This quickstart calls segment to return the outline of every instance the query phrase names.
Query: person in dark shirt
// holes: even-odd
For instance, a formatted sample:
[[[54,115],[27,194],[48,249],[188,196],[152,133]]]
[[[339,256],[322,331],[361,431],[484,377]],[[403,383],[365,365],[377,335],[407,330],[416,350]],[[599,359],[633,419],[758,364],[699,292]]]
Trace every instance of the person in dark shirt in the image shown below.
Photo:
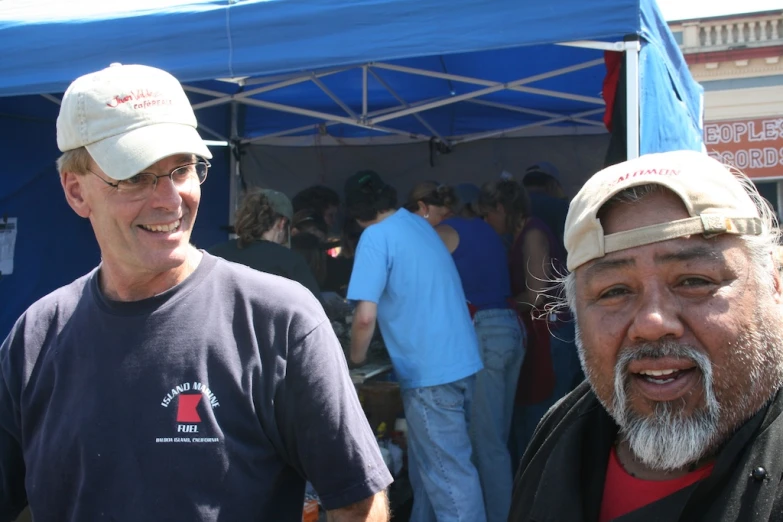
[[[523,184],[530,200],[530,210],[532,215],[542,220],[555,235],[558,241],[562,242],[566,217],[569,205],[560,182],[558,169],[549,162],[540,162],[531,166],[527,169],[523,178]]]
[[[307,480],[312,484],[331,522],[388,522],[390,517],[385,492],[392,480],[351,381],[343,350],[320,303],[300,284],[212,256],[190,243],[212,155],[197,131],[197,120],[179,80],[165,71],[147,66],[115,64],[76,79],[64,93],[57,120],[58,172],[66,201],[78,216],[89,220],[102,255],[94,270],[31,304],[0,346],[0,522],[10,522],[28,505],[35,522],[238,521],[301,522]]]
[[[567,275],[563,280],[564,302],[576,317],[578,350],[587,379],[548,412],[539,425],[518,469],[509,521],[630,522],[780,522],[783,518],[783,285],[775,257],[780,233],[775,217],[748,178],[702,152],[674,151],[647,155],[603,169],[588,180],[572,202],[566,223]]]
[[[293,215],[293,210],[290,200],[280,192],[269,189],[250,191],[243,199],[237,212],[235,222],[235,232],[239,238],[215,245],[207,250],[212,254],[257,270],[281,276],[298,282],[313,293],[316,297],[320,297],[320,290],[316,279],[305,259],[298,253],[290,250],[290,226]]]

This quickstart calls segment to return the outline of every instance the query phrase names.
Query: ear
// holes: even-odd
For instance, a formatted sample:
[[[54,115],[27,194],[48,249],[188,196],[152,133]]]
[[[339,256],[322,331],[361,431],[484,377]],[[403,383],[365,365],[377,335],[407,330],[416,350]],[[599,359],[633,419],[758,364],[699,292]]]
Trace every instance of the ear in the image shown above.
[[[77,174],[72,172],[64,172],[60,174],[61,184],[63,188],[67,202],[79,217],[88,218],[91,212],[90,207],[85,197],[86,188],[85,181],[86,176]]]
[[[427,209],[427,205],[421,201],[418,201],[417,204],[418,208],[418,212],[420,212],[425,214],[428,212]]]

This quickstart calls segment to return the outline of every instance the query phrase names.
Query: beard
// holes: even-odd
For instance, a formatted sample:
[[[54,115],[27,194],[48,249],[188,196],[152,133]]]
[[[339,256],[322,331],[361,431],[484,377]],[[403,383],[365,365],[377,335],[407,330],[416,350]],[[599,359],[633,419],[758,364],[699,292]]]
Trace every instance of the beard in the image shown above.
[[[619,427],[622,439],[628,442],[632,452],[639,461],[652,470],[669,471],[683,468],[707,456],[730,437],[733,432],[759,411],[783,384],[783,329],[778,314],[759,306],[752,316],[751,322],[739,334],[735,340],[724,347],[731,360],[718,377],[714,375],[712,362],[704,353],[691,346],[670,340],[639,344],[624,350],[619,354],[614,370],[612,387],[598,386],[604,380],[589,362],[578,327],[575,335],[578,353],[586,376],[601,403]],[[689,358],[702,374],[701,384],[704,400],[702,405],[688,414],[683,400],[655,403],[652,414],[646,415],[634,411],[628,397],[630,378],[626,368],[631,361],[643,358],[653,359],[667,357]]]
[[[634,455],[650,469],[665,471],[676,470],[700,459],[714,444],[718,434],[721,408],[715,396],[714,390],[712,364],[708,358],[693,347],[667,340],[657,343],[646,343],[625,351],[621,354],[615,367],[613,404],[609,412],[620,428],[621,437],[627,441]],[[632,409],[627,393],[630,376],[627,371],[628,364],[635,360],[663,358],[670,357],[690,360],[695,363],[702,376],[701,383],[703,389],[704,405],[688,415],[683,404],[679,406],[678,401],[655,403],[652,415],[642,415]]]

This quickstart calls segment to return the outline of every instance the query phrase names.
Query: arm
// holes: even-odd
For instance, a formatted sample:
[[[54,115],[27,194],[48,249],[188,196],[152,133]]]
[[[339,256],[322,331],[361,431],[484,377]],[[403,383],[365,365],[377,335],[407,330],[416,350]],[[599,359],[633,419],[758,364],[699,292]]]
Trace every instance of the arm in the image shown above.
[[[21,443],[20,416],[18,405],[17,379],[12,369],[11,358],[9,353],[13,344],[18,349],[22,348],[21,335],[15,328],[0,348],[0,521],[13,521],[27,505],[27,500],[25,488],[25,468]]]
[[[526,233],[523,242],[525,266],[514,268],[518,270],[524,270],[525,278],[525,289],[513,298],[521,308],[527,310],[540,306],[544,303],[546,298],[544,292],[550,284],[548,267],[551,261],[549,255],[549,248],[546,235],[539,230],[533,229]]]
[[[353,318],[351,340],[351,352],[350,356],[351,360],[354,364],[360,364],[365,361],[368,349],[375,330],[377,315],[377,304],[369,301],[360,301],[355,310]]]
[[[327,511],[327,522],[388,522],[390,519],[390,513],[387,496],[385,492],[379,492],[373,496],[346,507],[329,511]]]
[[[457,249],[460,240],[459,235],[456,230],[452,227],[448,225],[438,225],[435,229],[439,236],[446,246],[449,252],[452,253]]]

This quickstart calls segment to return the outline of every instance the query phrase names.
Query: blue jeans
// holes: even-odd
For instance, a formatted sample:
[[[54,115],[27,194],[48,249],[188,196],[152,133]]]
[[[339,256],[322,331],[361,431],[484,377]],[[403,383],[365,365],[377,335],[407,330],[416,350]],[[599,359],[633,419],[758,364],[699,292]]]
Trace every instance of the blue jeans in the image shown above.
[[[477,375],[472,410],[470,432],[474,453],[474,457],[481,483],[488,522],[507,522],[510,507],[513,482],[511,458],[508,447],[517,383],[525,351],[523,339],[523,328],[513,310],[494,309],[478,311],[473,319],[479,343],[480,353],[484,367]]]
[[[569,322],[552,331],[550,338],[550,347],[555,380],[554,390],[548,398],[538,403],[529,405],[516,405],[513,417],[512,435],[510,443],[512,456],[515,460],[514,472],[523,455],[538,423],[550,408],[560,399],[572,391],[584,378],[575,343],[575,322]]]
[[[414,504],[409,522],[485,522],[486,518],[478,473],[471,460],[471,442],[468,434],[475,377],[471,376],[454,382],[437,386],[406,389],[402,391],[402,396],[408,430],[408,449],[409,475],[414,495]]]

